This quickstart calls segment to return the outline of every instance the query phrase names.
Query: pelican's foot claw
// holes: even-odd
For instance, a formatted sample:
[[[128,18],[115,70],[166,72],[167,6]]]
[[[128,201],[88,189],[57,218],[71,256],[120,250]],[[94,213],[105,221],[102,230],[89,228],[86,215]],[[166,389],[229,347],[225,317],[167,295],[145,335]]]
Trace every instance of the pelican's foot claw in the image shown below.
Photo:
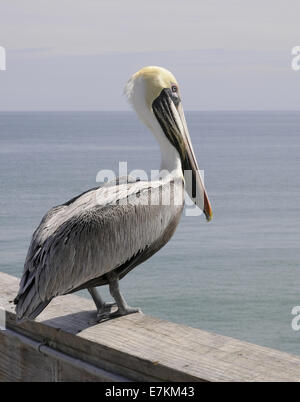
[[[117,307],[117,304],[114,302],[105,302],[101,309],[97,311],[97,320],[101,320],[108,317],[111,312],[111,310],[113,307]]]
[[[129,306],[125,309],[121,309],[123,310],[118,309],[118,310],[110,314],[110,317],[116,317],[123,316],[136,313],[142,313],[142,312],[140,308],[130,307]]]
[[[123,316],[130,314],[138,313],[142,313],[141,309],[140,308],[128,307],[128,308],[120,310],[119,309],[113,312],[108,311],[104,311],[100,314],[97,314],[97,317],[98,321],[102,321],[100,320],[115,318]]]

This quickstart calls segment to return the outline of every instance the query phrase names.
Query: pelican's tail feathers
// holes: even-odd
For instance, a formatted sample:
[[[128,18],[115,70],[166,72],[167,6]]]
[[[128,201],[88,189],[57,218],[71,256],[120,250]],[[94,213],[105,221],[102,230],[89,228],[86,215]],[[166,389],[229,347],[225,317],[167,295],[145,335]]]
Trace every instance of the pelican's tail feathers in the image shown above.
[[[33,281],[29,287],[25,291],[25,292],[18,295],[15,300],[16,308],[17,322],[20,323],[27,320],[31,319],[32,320],[36,318],[46,307],[50,302],[52,300],[42,301],[39,295],[36,291]]]

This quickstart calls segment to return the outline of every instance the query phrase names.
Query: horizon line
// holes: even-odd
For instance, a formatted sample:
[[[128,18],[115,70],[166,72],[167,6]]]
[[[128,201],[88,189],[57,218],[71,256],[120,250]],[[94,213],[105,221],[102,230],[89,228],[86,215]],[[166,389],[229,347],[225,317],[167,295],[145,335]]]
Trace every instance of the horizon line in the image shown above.
[[[76,109],[56,110],[49,109],[41,110],[23,110],[0,110],[0,113],[134,113],[134,110],[99,110],[95,109],[85,110]],[[186,109],[185,111],[186,113],[191,112],[223,112],[221,113],[240,112],[242,113],[249,112],[300,112],[300,110],[294,109],[202,109],[198,110],[194,109]]]

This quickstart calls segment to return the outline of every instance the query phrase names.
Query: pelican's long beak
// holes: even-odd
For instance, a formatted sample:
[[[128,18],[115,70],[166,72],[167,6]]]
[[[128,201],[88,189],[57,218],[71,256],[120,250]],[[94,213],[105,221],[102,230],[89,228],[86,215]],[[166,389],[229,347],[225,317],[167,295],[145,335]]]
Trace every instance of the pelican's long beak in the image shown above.
[[[169,140],[177,150],[180,156],[182,165],[183,172],[185,179],[186,190],[192,200],[205,214],[207,221],[211,221],[213,216],[211,205],[201,176],[193,149],[185,118],[182,106],[179,98],[174,96],[168,88],[162,90],[160,94],[155,100],[152,105],[153,111],[162,129]]]

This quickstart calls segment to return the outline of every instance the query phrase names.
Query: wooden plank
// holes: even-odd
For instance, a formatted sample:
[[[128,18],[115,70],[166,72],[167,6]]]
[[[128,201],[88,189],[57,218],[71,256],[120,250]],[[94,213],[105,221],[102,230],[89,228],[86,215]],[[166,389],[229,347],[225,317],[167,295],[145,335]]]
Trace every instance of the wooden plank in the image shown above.
[[[8,335],[6,331],[0,331],[0,382],[74,382],[72,381],[80,382],[117,381],[117,379],[112,379],[110,373],[102,372],[93,373],[81,365],[75,366],[67,361],[47,355],[42,353],[18,339],[17,337]]]
[[[7,310],[7,323],[9,328],[66,355],[112,374],[126,379],[140,381],[275,381],[300,381],[300,357],[219,335],[177,324],[141,314],[136,314],[99,323],[95,323],[95,309],[92,301],[73,295],[55,298],[35,322],[27,322],[18,326],[15,322],[14,307],[11,302],[17,292],[18,279],[0,272],[0,306]],[[34,367],[40,366],[43,373],[43,378],[59,381],[70,378],[74,375],[80,382],[85,376],[64,363],[60,365],[59,360],[31,352],[15,341],[5,339],[6,333],[2,331],[0,339],[0,380],[6,366],[10,380],[25,380],[30,376],[35,376]],[[7,365],[8,354],[14,366]],[[26,364],[30,374],[26,375]],[[90,381],[98,380],[91,377]],[[16,343],[12,349],[12,342]]]

